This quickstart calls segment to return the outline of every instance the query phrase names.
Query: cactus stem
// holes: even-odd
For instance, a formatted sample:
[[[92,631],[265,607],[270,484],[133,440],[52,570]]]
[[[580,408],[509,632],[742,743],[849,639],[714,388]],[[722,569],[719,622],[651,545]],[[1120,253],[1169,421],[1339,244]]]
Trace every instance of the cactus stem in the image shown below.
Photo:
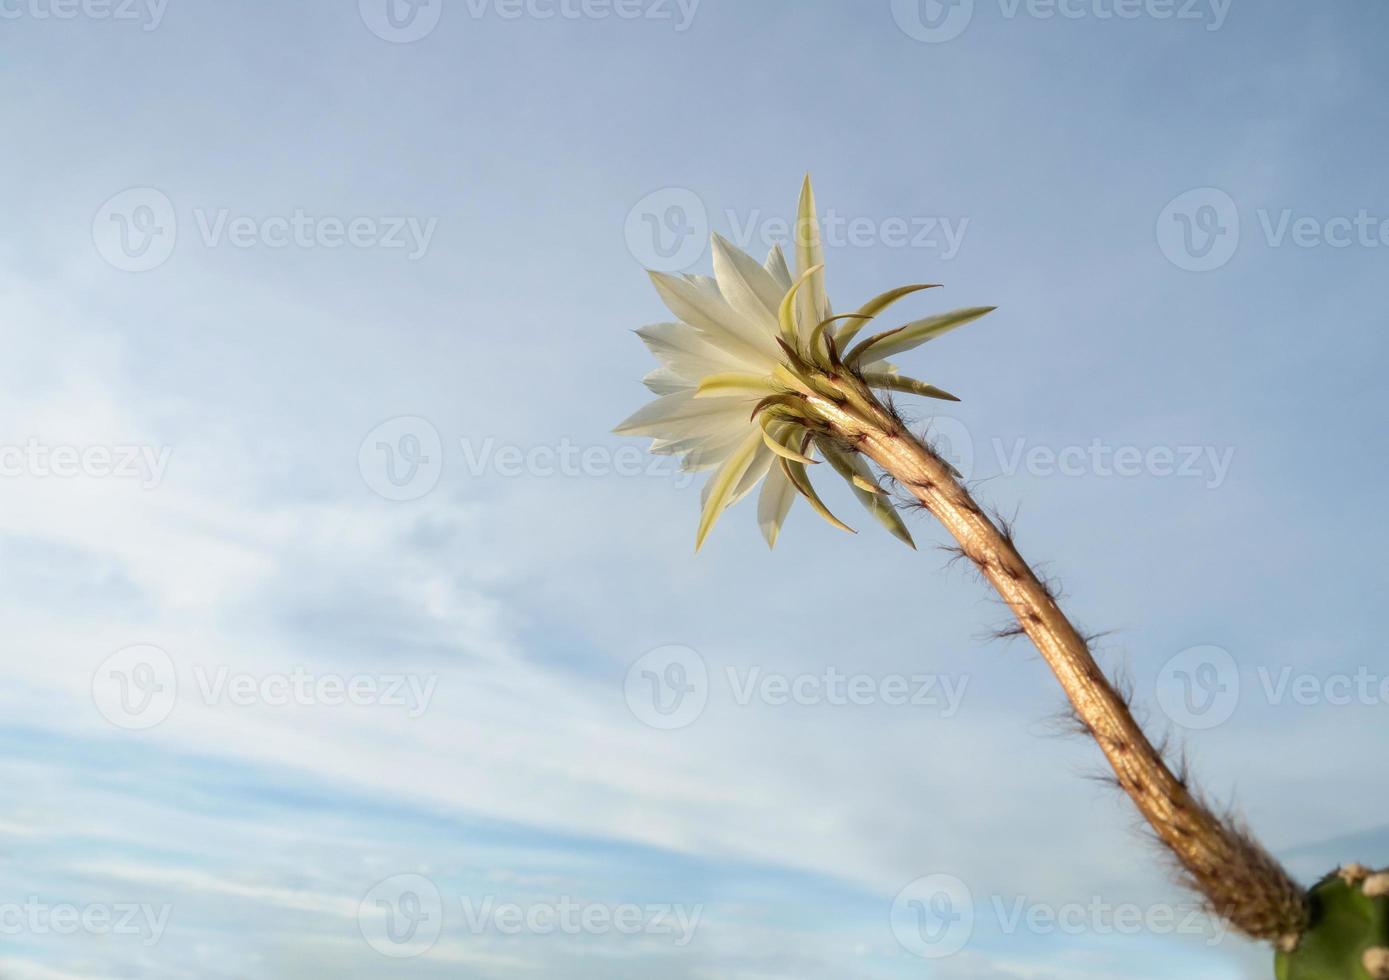
[[[835,386],[857,386],[855,394],[866,395],[872,411],[852,411],[817,393],[809,399],[846,444],[859,450],[914,495],[921,505],[940,521],[1008,605],[1065,690],[1080,726],[1095,739],[1114,771],[1117,780],[1177,862],[1189,884],[1206,898],[1211,910],[1251,937],[1292,946],[1306,925],[1305,893],[1280,864],[1238,825],[1213,813],[1169,766],[1135,720],[1127,701],[1095,661],[1086,639],[1065,616],[1053,593],[1016,550],[1010,536],[985,514],[945,461],[923,442],[911,435],[894,412],[883,406],[857,377],[835,378]]]

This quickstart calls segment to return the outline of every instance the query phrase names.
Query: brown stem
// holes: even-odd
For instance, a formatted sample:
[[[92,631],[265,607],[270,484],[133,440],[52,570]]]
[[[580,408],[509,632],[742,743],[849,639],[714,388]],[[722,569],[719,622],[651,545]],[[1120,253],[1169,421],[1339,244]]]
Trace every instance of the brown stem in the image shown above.
[[[1012,541],[984,512],[950,470],[949,466],[855,380],[833,375],[828,379],[850,399],[813,398],[815,409],[835,427],[842,438],[893,477],[946,527],[966,556],[993,585],[1058,678],[1081,725],[1093,736],[1113,769],[1117,781],[1182,868],[1191,885],[1207,898],[1213,910],[1249,936],[1282,944],[1294,943],[1304,928],[1304,892],[1276,860],[1234,822],[1215,815],[1172,770],[1133,717],[1129,705],[1097,664],[1087,642],[1065,615],[1052,594],[1017,551]],[[862,399],[866,393],[872,409],[865,413]]]

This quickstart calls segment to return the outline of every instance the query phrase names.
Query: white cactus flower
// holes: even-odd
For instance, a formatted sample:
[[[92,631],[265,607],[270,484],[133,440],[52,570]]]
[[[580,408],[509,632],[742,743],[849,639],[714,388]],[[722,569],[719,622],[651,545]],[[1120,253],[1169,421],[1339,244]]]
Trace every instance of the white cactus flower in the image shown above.
[[[713,239],[714,278],[650,273],[656,289],[677,320],[648,326],[636,331],[662,364],[644,382],[658,397],[616,428],[618,434],[652,436],[651,452],[680,456],[685,470],[714,470],[705,489],[695,549],[700,547],[723,511],[762,484],[757,517],[768,544],[774,546],[792,503],[799,494],[836,527],[851,530],[830,513],[811,486],[807,469],[820,454],[844,478],[867,509],[905,543],[912,544],[910,533],[864,460],[814,405],[821,398],[845,405],[876,390],[904,392],[951,401],[957,398],[931,385],[901,375],[884,359],[913,348],[991,312],[992,307],[969,308],[913,322],[848,347],[866,323],[899,299],[934,286],[925,284],[900,287],[876,297],[854,313],[834,317],[826,294],[821,240],[812,187],[808,176],[802,190],[795,236],[795,279],[779,245],[762,264],[717,235]]]

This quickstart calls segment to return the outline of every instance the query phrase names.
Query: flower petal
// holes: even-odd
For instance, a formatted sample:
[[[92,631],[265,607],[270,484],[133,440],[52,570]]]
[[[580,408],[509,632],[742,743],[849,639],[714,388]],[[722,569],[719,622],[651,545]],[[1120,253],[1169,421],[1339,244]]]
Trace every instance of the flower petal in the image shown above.
[[[721,236],[714,234],[712,247],[715,276],[720,290],[730,305],[749,320],[760,325],[767,334],[774,337],[777,331],[776,313],[785,290],[780,288],[771,275],[751,257],[735,247]]]
[[[764,266],[768,272],[783,292],[791,287],[793,279],[782,246],[778,243],[772,246]]]
[[[662,366],[648,373],[643,379],[643,383],[649,390],[658,395],[667,395],[689,390],[694,385],[690,381],[682,377],[666,367]]]
[[[707,340],[689,324],[677,322],[655,323],[635,331],[656,358],[668,369],[693,383],[705,375],[746,369],[745,362]]]
[[[696,539],[696,552],[700,549],[720,516],[733,499],[742,478],[748,470],[759,450],[767,452],[762,445],[760,430],[754,429],[720,467],[711,479],[705,493],[705,501]]]
[[[755,396],[708,399],[695,399],[693,391],[683,391],[658,398],[648,403],[615,428],[614,432],[621,435],[648,435],[658,439],[669,440],[696,437],[706,437],[743,432],[749,429],[748,414],[759,399]]]
[[[781,529],[798,494],[795,488],[779,465],[774,465],[770,470],[763,484],[758,503],[758,520],[761,531],[770,548],[775,548]]]
[[[738,314],[725,300],[713,280],[651,272],[650,276],[660,296],[667,306],[679,319],[695,328],[706,339],[752,367],[761,368],[776,357],[775,343],[764,331]]]

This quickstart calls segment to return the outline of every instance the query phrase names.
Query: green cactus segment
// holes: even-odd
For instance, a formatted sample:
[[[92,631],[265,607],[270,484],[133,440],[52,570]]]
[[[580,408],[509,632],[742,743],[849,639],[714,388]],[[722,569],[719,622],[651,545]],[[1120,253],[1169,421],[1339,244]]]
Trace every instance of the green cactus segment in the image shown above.
[[[1357,866],[1349,866],[1319,882],[1308,895],[1309,925],[1293,952],[1280,952],[1276,958],[1277,980],[1387,980],[1389,976],[1389,888],[1389,875],[1382,873],[1375,875]]]

